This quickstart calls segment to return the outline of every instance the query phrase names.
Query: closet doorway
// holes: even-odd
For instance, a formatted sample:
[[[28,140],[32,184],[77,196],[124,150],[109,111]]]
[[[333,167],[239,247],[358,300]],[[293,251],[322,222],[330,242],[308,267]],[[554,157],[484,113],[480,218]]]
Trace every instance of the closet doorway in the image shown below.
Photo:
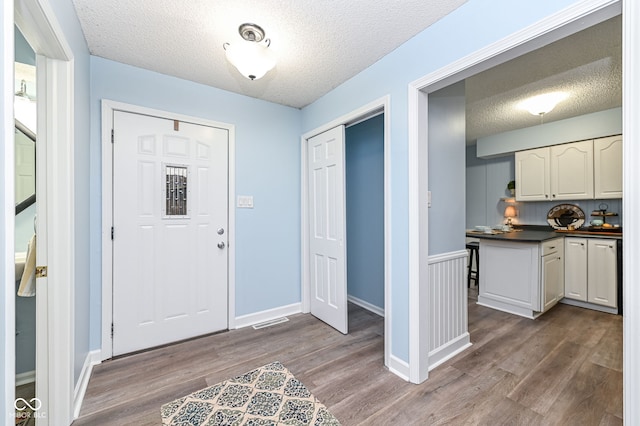
[[[405,378],[409,371],[401,360],[396,362],[390,357],[391,331],[390,278],[390,189],[389,173],[390,155],[389,118],[385,112],[389,106],[388,96],[371,103],[303,135],[301,139],[302,189],[302,288],[303,312],[313,312],[311,299],[316,296],[313,275],[311,244],[311,229],[313,225],[313,207],[310,201],[309,139],[340,126],[344,126],[346,141],[342,147],[344,154],[341,166],[347,169],[342,175],[346,202],[342,210],[347,270],[345,274],[345,288],[339,289],[345,296],[349,292],[348,300],[380,315],[384,315],[385,365]],[[375,259],[358,258],[349,248],[351,244],[357,247],[366,244],[367,235],[362,236],[362,229],[358,230],[359,221],[371,220],[361,216],[368,213],[364,205],[358,205],[358,198],[353,192],[361,184],[365,184],[375,191],[378,202],[378,225],[382,224],[377,237],[377,254]],[[381,134],[381,150],[377,155],[382,157],[382,167],[378,166],[378,178],[366,182],[367,163],[355,165],[365,157],[358,149],[362,150],[361,144],[356,142],[353,146],[345,147],[355,135],[357,140],[359,133],[367,134],[363,129]],[[379,288],[374,290],[376,284],[366,289],[367,277],[359,276],[357,280],[366,283],[355,287],[346,284],[350,280],[355,280],[361,265],[369,265],[374,262],[378,263],[377,268],[370,268],[370,273],[376,275]],[[345,302],[338,315],[347,318],[347,306]],[[356,263],[349,261],[349,251],[354,258]],[[350,277],[349,268],[357,274]],[[364,172],[365,182],[359,182]],[[353,227],[348,223],[356,221]],[[348,238],[356,238],[353,243]],[[355,231],[355,237],[349,236]],[[366,123],[370,118],[374,121]]]
[[[345,128],[346,237],[347,245],[347,300],[381,316],[385,316],[384,291],[384,275],[385,271],[384,258],[384,113]]]

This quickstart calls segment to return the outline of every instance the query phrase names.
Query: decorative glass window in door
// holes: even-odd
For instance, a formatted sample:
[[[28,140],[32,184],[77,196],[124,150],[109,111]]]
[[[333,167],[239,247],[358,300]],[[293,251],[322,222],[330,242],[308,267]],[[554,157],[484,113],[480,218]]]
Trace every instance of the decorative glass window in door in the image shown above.
[[[184,217],[188,215],[187,205],[188,195],[188,170],[187,166],[165,165],[165,216],[179,216]]]

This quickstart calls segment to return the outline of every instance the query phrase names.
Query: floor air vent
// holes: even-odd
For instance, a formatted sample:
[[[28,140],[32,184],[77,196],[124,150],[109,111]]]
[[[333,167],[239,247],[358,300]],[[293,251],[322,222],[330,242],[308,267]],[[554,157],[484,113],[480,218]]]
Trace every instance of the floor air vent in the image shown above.
[[[261,323],[253,325],[252,327],[257,330],[258,329],[264,328],[289,321],[290,320],[286,317],[280,317],[282,318],[278,318]]]

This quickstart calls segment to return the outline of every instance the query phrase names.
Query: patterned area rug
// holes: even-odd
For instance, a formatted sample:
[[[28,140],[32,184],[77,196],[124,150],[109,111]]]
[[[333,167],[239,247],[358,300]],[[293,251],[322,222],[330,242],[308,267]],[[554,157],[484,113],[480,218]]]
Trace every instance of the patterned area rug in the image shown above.
[[[303,384],[299,381],[279,362],[274,362],[239,376],[180,398],[162,406],[161,411],[163,425],[201,425],[212,426],[216,425],[245,426],[289,425],[340,426],[339,422],[309,391]]]

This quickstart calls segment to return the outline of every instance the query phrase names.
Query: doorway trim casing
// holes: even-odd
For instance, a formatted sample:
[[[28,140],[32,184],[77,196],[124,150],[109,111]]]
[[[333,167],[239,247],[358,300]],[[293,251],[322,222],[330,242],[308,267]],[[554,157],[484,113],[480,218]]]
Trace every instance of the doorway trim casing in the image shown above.
[[[309,258],[310,254],[309,245],[310,239],[308,213],[309,215],[307,144],[308,139],[340,125],[348,126],[363,121],[380,113],[384,113],[384,240],[384,364],[393,372],[404,379],[407,379],[408,371],[404,362],[395,358],[391,354],[392,313],[391,309],[391,190],[390,168],[391,160],[390,135],[390,96],[386,95],[312,130],[305,133],[301,136],[301,258],[301,278],[302,312],[310,313],[310,288],[311,284]]]
[[[74,216],[75,207],[74,146],[74,56],[48,0],[19,0],[14,3],[15,22],[36,53],[38,103],[37,108],[37,167],[45,169],[46,190],[41,191],[42,185],[38,183],[37,207],[38,221],[37,261],[39,265],[48,265],[49,277],[36,279],[37,294],[36,301],[36,394],[42,403],[40,410],[48,415],[39,422],[50,424],[69,424],[73,418],[74,388],[74,356],[75,340],[74,335],[75,239]]]
[[[113,276],[112,272],[113,260],[111,232],[113,221],[112,179],[113,153],[111,141],[111,130],[113,126],[113,112],[118,111],[146,115],[211,127],[224,129],[229,132],[228,147],[228,283],[228,329],[236,328],[235,311],[235,263],[236,259],[235,248],[235,131],[234,125],[196,117],[103,99],[101,103],[102,110],[101,131],[102,166],[102,220],[101,230],[102,252],[102,302],[101,347],[100,360],[105,360],[113,357],[111,330],[111,326],[113,319]]]
[[[640,114],[640,83],[637,77],[640,72],[640,28],[638,28],[640,13],[640,3],[633,0],[623,0],[623,7],[623,136],[623,188],[625,189],[623,205],[623,224],[625,235],[623,250],[623,290],[624,297],[623,340],[623,393],[624,419],[629,425],[636,419],[640,419],[640,407],[637,403],[640,399],[640,328],[640,288],[637,284],[640,280],[640,269],[633,260],[640,258],[640,225],[634,219],[640,209],[640,190],[638,186],[640,179],[640,170],[637,166],[640,156],[640,122],[637,118]]]
[[[636,27],[639,8],[637,2],[617,0],[591,0],[577,3],[497,42],[410,83],[408,88],[409,152],[410,163],[409,172],[409,273],[410,279],[409,298],[410,302],[409,359],[412,382],[420,383],[428,377],[428,357],[426,342],[428,338],[427,325],[419,320],[424,314],[420,308],[428,305],[425,300],[426,294],[419,289],[428,286],[428,275],[422,273],[419,260],[426,254],[425,237],[428,233],[428,216],[422,213],[419,206],[426,202],[428,183],[423,177],[427,168],[427,105],[429,93],[435,91],[592,25],[618,15],[623,8],[623,87],[624,183],[625,190],[623,226],[626,234],[624,253],[625,260],[637,258],[640,251],[640,227],[631,220],[640,204],[640,193],[627,190],[640,180],[640,170],[633,167],[640,155],[640,147],[629,142],[640,138],[640,124],[636,121],[640,96],[638,83],[633,80],[634,73],[640,69],[640,60],[637,51],[640,47],[640,33]],[[625,308],[624,327],[624,419],[640,418],[640,408],[634,403],[640,398],[639,367],[636,362],[640,357],[640,339],[634,331],[640,328],[640,313]],[[640,291],[631,286],[638,280],[637,268],[625,261],[624,272],[624,282],[625,306],[637,306],[640,302]]]

